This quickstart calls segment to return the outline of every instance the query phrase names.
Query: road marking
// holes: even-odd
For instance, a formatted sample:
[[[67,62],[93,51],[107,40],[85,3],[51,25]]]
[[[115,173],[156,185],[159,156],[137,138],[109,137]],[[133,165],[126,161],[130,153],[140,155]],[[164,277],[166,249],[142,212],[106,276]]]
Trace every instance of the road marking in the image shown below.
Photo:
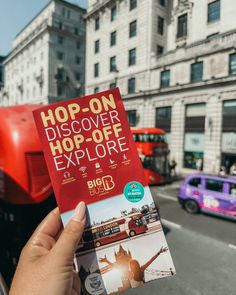
[[[89,108],[84,108],[83,107],[82,112],[88,112],[89,110]]]
[[[181,225],[168,220],[161,218],[161,220],[163,223],[164,224],[174,227],[179,229],[183,227]]]
[[[178,202],[178,199],[177,198],[170,195],[168,195],[160,193],[157,192],[157,196],[162,197],[160,198],[168,199],[173,201]]]
[[[232,249],[236,250],[236,245],[230,244],[228,244],[228,247]]]
[[[92,138],[88,138],[87,137],[86,142],[91,142],[92,140]]]

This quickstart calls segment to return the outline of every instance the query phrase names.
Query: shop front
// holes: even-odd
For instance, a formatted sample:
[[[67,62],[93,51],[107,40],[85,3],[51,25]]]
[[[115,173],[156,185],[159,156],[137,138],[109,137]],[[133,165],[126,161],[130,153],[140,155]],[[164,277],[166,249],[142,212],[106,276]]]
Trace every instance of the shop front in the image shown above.
[[[184,166],[185,168],[201,170],[203,169],[204,149],[204,137],[205,137],[204,133],[186,133],[185,135],[184,156]]]
[[[236,164],[236,132],[226,132],[222,134],[222,151],[221,164],[226,168],[226,172],[229,173],[230,173],[230,169],[235,162]]]

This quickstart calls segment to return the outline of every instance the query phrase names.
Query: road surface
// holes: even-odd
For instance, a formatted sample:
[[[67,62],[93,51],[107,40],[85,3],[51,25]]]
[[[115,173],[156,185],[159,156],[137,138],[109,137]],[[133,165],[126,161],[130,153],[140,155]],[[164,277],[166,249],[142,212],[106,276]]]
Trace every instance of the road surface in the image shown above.
[[[141,287],[124,292],[125,295],[149,295],[153,294],[160,295],[236,295],[236,222],[226,220],[207,215],[200,214],[196,215],[190,215],[181,208],[177,201],[177,192],[180,182],[169,185],[151,188],[155,201],[159,204],[161,216],[166,234],[167,241],[173,258],[177,273],[174,277],[161,279],[149,283]]]

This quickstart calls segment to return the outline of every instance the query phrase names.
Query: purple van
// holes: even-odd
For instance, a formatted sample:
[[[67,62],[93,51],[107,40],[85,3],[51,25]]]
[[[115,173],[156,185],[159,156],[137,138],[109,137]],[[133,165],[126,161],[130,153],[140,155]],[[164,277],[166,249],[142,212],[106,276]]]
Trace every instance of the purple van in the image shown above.
[[[200,211],[235,219],[236,221],[236,177],[227,177],[215,176],[199,173],[194,173],[196,174],[189,175],[184,181],[179,190],[179,202],[181,203],[188,213],[194,214]]]

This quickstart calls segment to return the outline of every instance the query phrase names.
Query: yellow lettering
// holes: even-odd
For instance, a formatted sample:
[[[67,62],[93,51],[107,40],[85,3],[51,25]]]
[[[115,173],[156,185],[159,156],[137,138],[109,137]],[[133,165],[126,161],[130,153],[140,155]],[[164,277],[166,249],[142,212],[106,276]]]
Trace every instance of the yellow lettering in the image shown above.
[[[80,148],[80,145],[83,141],[84,143],[84,136],[80,134],[79,135],[75,135],[74,138],[74,140],[76,148]]]
[[[57,121],[63,123],[61,122],[66,122],[68,119],[68,114],[67,110],[63,107],[57,107],[55,110],[55,115],[57,119]]]
[[[43,112],[40,113],[42,121],[43,121],[44,127],[48,127],[48,121],[50,121],[52,125],[55,125],[55,121],[52,110],[50,108],[48,111],[48,115],[44,115],[46,114]]]
[[[102,102],[105,110],[108,111],[109,109],[108,105],[109,106],[113,109],[116,109],[116,105],[114,99],[113,94],[109,94],[109,98],[107,98],[104,96],[102,96]]]
[[[123,130],[122,129],[121,127],[120,129],[121,123],[116,123],[118,124],[114,124],[113,127],[114,133],[116,137],[119,137],[119,133]]]
[[[95,114],[101,113],[102,111],[102,106],[100,100],[96,98],[92,98],[89,103],[90,107],[90,110]]]
[[[68,111],[69,109],[70,116],[72,120],[75,119],[75,115],[77,112],[78,114],[80,110],[80,106],[78,104],[74,103],[73,104],[69,104],[68,107]]]
[[[62,147],[60,142],[61,141],[57,140],[55,145],[54,146],[53,142],[48,143],[50,144],[50,148],[53,156],[57,155],[56,154],[57,149],[58,150],[60,155],[61,153],[62,155],[63,150],[62,152]]]

